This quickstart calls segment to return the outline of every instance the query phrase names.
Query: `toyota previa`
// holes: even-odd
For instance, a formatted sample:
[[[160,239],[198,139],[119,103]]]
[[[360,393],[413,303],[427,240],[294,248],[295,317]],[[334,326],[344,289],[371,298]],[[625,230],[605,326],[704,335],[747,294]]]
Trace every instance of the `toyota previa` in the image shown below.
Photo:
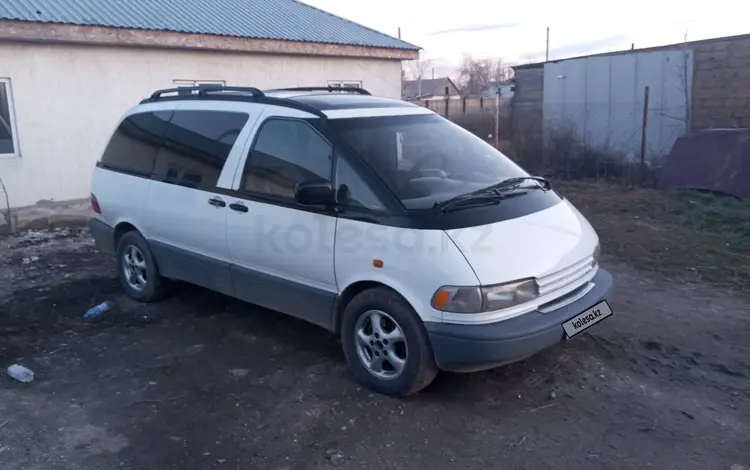
[[[262,91],[251,87],[201,86],[157,91],[124,113],[94,169],[90,201],[96,214],[89,227],[100,249],[116,255],[118,276],[128,297],[144,302],[158,301],[175,281],[188,282],[298,318],[339,334],[352,376],[376,391],[404,397],[426,387],[440,370],[466,372],[483,370],[520,360],[574,336],[613,314],[607,300],[613,278],[599,266],[599,238],[587,220],[543,178],[532,176],[485,141],[426,108],[398,100],[375,97],[361,89],[300,88]]]

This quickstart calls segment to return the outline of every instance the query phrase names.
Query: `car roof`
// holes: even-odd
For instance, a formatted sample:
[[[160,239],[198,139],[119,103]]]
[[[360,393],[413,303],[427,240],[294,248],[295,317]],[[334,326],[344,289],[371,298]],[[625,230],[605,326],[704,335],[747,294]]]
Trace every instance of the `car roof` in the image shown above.
[[[224,103],[219,107],[226,108],[250,106],[260,104],[264,104],[292,108],[321,117],[336,118],[366,117],[419,114],[434,114],[428,108],[397,99],[373,96],[364,90],[357,94],[357,90],[313,89],[276,89],[263,91],[250,87],[223,87],[196,87],[191,91],[198,92],[187,96],[179,94],[184,88],[157,90],[127,114],[141,110],[173,109],[180,102],[204,103],[200,108],[211,107],[211,103]]]
[[[417,105],[400,100],[374,96],[350,93],[328,92],[272,91],[274,92],[267,92],[266,96],[286,99],[311,106],[323,112],[330,110],[347,109],[351,109],[405,107],[417,107]]]

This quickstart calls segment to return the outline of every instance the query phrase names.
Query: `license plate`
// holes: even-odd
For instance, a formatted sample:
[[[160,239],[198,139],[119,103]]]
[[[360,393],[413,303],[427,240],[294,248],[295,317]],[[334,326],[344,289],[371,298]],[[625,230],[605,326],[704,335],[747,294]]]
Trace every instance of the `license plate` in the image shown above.
[[[613,312],[607,302],[605,300],[570,319],[562,324],[567,338],[571,338],[581,332],[610,316],[614,313]]]

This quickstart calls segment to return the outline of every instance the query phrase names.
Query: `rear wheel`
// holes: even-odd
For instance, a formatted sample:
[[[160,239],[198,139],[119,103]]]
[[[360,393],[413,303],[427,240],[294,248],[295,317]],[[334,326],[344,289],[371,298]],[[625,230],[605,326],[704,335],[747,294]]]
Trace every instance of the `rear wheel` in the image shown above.
[[[355,378],[377,392],[397,396],[406,396],[416,393],[430,384],[438,372],[428,337],[421,320],[408,303],[399,295],[387,288],[373,288],[362,292],[353,298],[346,307],[343,315],[341,332],[344,351],[350,368]]]
[[[131,231],[124,234],[118,242],[117,259],[118,277],[125,292],[130,298],[142,302],[150,302],[158,300],[166,294],[167,280],[161,277],[153,255],[146,241],[141,234],[135,231]]]

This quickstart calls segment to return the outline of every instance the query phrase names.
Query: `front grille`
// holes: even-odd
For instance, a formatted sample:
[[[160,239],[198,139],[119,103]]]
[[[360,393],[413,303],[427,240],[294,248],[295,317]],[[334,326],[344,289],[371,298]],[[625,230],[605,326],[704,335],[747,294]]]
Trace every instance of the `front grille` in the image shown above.
[[[565,294],[555,299],[540,306],[539,311],[546,313],[554,310],[564,305],[571,303],[588,292],[594,285],[589,282],[587,282]]]
[[[591,272],[597,266],[593,261],[593,256],[589,256],[581,261],[554,273],[538,278],[537,281],[539,288],[539,293],[540,297],[547,295],[579,282]]]

